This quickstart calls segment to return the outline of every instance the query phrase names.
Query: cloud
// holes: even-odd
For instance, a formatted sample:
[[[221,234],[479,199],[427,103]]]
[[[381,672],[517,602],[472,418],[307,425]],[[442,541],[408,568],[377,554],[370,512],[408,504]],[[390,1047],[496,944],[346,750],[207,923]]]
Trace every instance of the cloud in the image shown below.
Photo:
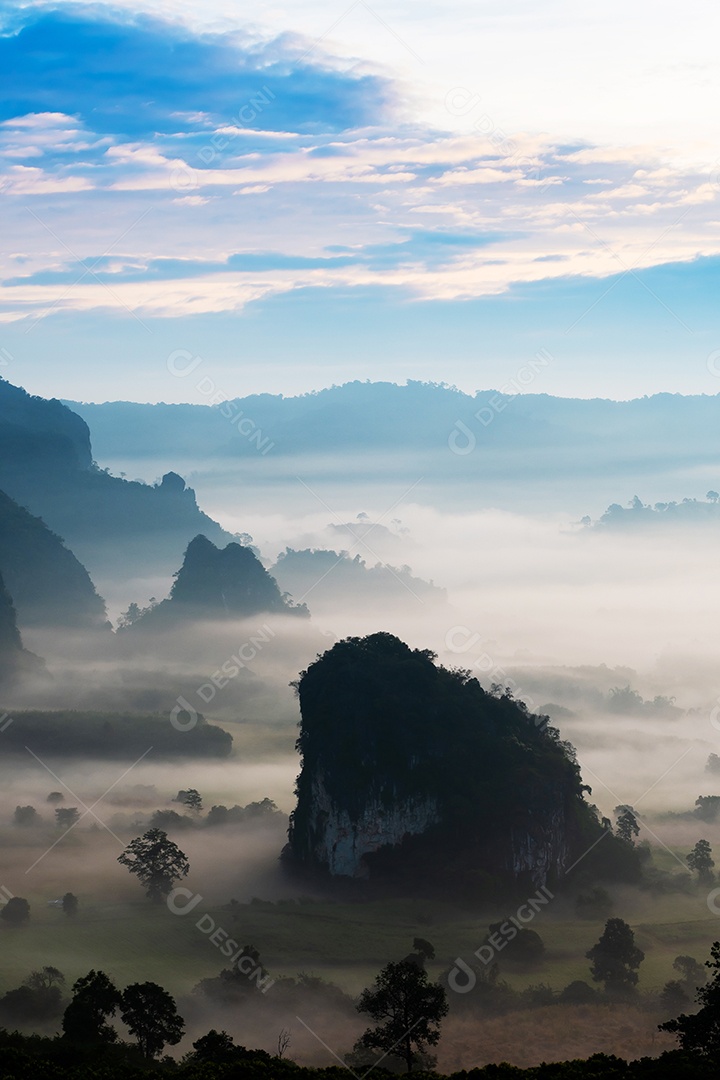
[[[14,74],[0,101],[0,119],[50,112],[78,116],[100,134],[151,136],[156,132],[169,134],[192,127],[211,129],[216,125],[233,123],[257,111],[252,102],[264,90],[271,103],[263,108],[263,126],[269,130],[338,131],[382,117],[388,105],[389,85],[377,76],[339,71],[302,60],[302,43],[286,39],[262,42],[235,34],[194,34],[181,25],[97,7],[56,10],[30,8],[18,15],[23,23],[0,39],[0,69]]]
[[[520,285],[566,277],[609,278],[622,266],[641,269],[720,253],[720,240],[707,227],[708,206],[718,197],[718,183],[697,161],[641,146],[613,147],[563,144],[549,135],[520,132],[498,143],[494,131],[453,134],[393,117],[395,90],[387,79],[306,54],[308,43],[286,35],[265,41],[249,33],[195,33],[186,27],[143,16],[69,6],[60,11],[35,6],[19,13],[17,25],[0,42],[0,62],[17,73],[0,111],[0,198],[34,200],[8,221],[5,247],[23,258],[0,257],[4,320],[52,311],[105,310],[112,303],[165,317],[195,312],[236,312],[259,298],[315,288],[359,291],[378,286],[402,299],[436,301],[500,295]]]

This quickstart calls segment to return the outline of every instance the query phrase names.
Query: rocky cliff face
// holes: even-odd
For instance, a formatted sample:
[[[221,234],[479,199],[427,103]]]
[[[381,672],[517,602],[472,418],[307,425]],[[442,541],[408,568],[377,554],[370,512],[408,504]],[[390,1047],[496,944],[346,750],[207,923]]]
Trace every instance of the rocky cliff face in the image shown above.
[[[554,810],[549,810],[539,819],[530,818],[525,828],[510,830],[506,868],[515,880],[526,879],[536,888],[546,886],[549,881],[565,873],[572,861],[570,838],[572,823],[568,821],[564,808],[560,806]]]
[[[399,800],[388,806],[376,795],[369,797],[356,817],[352,818],[347,810],[335,804],[328,791],[321,774],[313,782],[313,838],[311,856],[314,862],[333,876],[364,878],[369,876],[370,868],[366,857],[389,845],[394,846],[400,845],[406,837],[420,835],[440,820],[437,802],[433,799],[411,799]]]
[[[595,816],[583,800],[578,767],[554,731],[509,697],[488,694],[466,674],[437,667],[429,651],[412,650],[390,634],[341,641],[303,673],[297,685],[302,718],[298,748],[302,756],[296,809],[291,817],[289,855],[296,864],[337,877],[381,879],[385,874],[411,884],[494,882],[535,888],[554,883],[601,831]]]

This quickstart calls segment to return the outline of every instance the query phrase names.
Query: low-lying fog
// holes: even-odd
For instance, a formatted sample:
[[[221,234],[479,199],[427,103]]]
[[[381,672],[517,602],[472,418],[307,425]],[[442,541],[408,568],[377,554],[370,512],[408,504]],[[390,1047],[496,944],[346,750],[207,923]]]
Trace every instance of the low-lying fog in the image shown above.
[[[271,505],[252,488],[231,490],[192,478],[202,507],[231,532],[249,533],[270,570],[286,548],[329,550],[391,567],[389,578],[352,586],[330,568],[293,598],[308,604],[312,619],[271,616],[175,629],[150,640],[128,634],[89,641],[44,629],[23,628],[25,645],[47,659],[48,674],[3,703],[3,711],[26,708],[142,709],[167,715],[180,696],[234,736],[233,752],[223,760],[170,760],[151,753],[123,776],[131,761],[76,760],[59,754],[39,761],[15,756],[0,763],[3,881],[40,904],[69,890],[91,898],[96,908],[143,903],[138,885],[116,861],[122,846],[146,826],[154,810],[183,810],[171,801],[179,789],[197,788],[207,808],[273,799],[283,813],[257,824],[170,831],[190,858],[189,888],[218,906],[259,896],[274,901],[312,891],[284,877],[278,865],[299,765],[294,749],[299,707],[289,683],[320,653],[344,636],[389,630],[416,647],[434,649],[443,664],[470,669],[487,689],[494,682],[509,687],[534,710],[549,712],[562,737],[574,743],[591,800],[608,816],[619,803],[633,804],[641,819],[641,836],[657,848],[687,849],[702,835],[720,848],[720,825],[667,814],[692,811],[698,795],[720,795],[720,772],[706,771],[708,755],[720,752],[720,633],[716,581],[720,530],[680,528],[615,531],[582,528],[579,517],[603,512],[590,490],[566,512],[520,513],[494,509],[444,508],[424,504],[418,489],[367,499],[317,483],[301,495],[276,487]],[[167,596],[173,577],[147,579],[140,568],[133,581],[95,577],[114,623],[129,604]],[[191,1031],[224,1026],[243,1040],[273,1048],[273,1034],[217,1010],[211,1015],[184,1000]],[[63,806],[93,807],[101,822],[89,814],[61,842],[46,795],[59,788],[65,795]],[[322,1029],[333,1045],[346,1050],[358,1033],[358,1020],[337,1014]],[[327,1063],[311,1036],[295,1025],[296,1059]],[[32,831],[10,826],[15,806],[34,804],[44,822]],[[223,665],[252,641],[243,669],[218,686]],[[448,593],[419,596],[402,567]],[[620,913],[640,919],[643,912],[629,894]],[[203,955],[204,976],[220,969],[221,957]],[[683,859],[665,850],[666,868],[679,871]],[[682,901],[707,918],[703,897]],[[354,992],[368,976],[363,966],[350,978]],[[460,1054],[469,1066],[483,1050]],[[287,959],[287,973],[308,966]],[[579,976],[585,978],[581,948]],[[619,502],[634,492],[617,492]]]

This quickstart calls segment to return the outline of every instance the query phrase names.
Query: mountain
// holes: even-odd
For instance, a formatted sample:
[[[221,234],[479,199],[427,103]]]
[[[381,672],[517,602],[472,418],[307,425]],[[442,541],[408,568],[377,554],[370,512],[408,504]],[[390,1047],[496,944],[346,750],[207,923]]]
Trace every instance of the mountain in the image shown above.
[[[414,576],[408,566],[395,567],[380,563],[369,567],[359,554],[353,557],[346,551],[307,549],[299,551],[288,548],[278,558],[271,570],[280,587],[294,596],[309,596],[315,612],[324,606],[337,610],[338,604],[354,609],[365,608],[377,610],[379,604],[390,603],[397,609],[398,605],[417,609],[417,605],[426,603],[447,604],[447,595],[445,590]]]
[[[510,379],[505,387],[468,394],[449,386],[411,382],[404,386],[381,382],[355,382],[293,397],[261,393],[211,406],[202,404],[71,403],[90,426],[96,453],[103,462],[160,462],[164,468],[188,459],[209,470],[220,467],[244,480],[251,462],[253,482],[276,486],[282,479],[291,491],[300,474],[309,484],[328,477],[376,484],[402,484],[420,494],[432,488],[435,502],[464,508],[490,505],[512,510],[553,508],[582,515],[588,506],[605,506],[621,492],[643,491],[655,500],[669,497],[668,482],[697,496],[718,485],[717,462],[720,455],[720,395],[659,394],[627,401],[561,398],[539,393],[517,393],[530,382],[540,386],[543,361],[531,360],[539,380]]]
[[[13,681],[19,675],[42,670],[43,664],[38,658],[24,649],[18,628],[16,614],[12,599],[0,573],[0,686],[4,687]]]
[[[170,574],[191,538],[201,532],[218,542],[226,543],[233,538],[199,509],[193,492],[175,472],[167,472],[160,483],[151,485],[110,475],[93,462],[89,431],[84,420],[58,401],[32,396],[22,389],[0,379],[0,489],[47,524],[51,530],[61,536],[95,578],[157,572]],[[131,443],[135,435],[127,429],[124,438]]]
[[[0,490],[0,567],[17,609],[20,625],[52,625],[93,630],[108,627],[104,601],[99,597],[85,568],[57,535],[50,531],[41,519],[34,516]]]
[[[529,889],[556,884],[579,857],[604,836],[594,810],[584,802],[579,770],[572,751],[543,717],[532,716],[519,701],[485,692],[469,673],[436,666],[434,653],[410,648],[392,634],[380,633],[339,642],[302,673],[297,686],[302,717],[298,747],[302,760],[289,836],[289,855],[296,865],[334,877],[400,880],[411,885],[470,890],[479,897],[502,885]],[[609,835],[603,845],[616,843]]]
[[[189,620],[212,619],[238,619],[260,614],[285,614],[305,616],[309,614],[304,604],[296,606],[280,592],[277,583],[250,548],[233,542],[220,550],[206,536],[198,535],[189,544],[168,598],[155,606],[140,613],[131,622],[131,629],[160,629]]]

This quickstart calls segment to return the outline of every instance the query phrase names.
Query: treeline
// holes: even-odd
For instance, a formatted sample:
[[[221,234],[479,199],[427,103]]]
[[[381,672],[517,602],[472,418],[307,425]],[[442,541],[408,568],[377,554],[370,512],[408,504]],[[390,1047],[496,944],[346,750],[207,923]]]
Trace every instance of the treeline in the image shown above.
[[[155,753],[187,757],[227,757],[232,751],[232,735],[220,728],[208,723],[200,713],[194,714],[191,724],[186,713],[182,713],[182,727],[174,726],[168,713],[110,713],[91,711],[12,711],[13,723],[3,731],[3,745],[6,752],[14,750],[26,754],[25,746],[31,745],[37,753],[66,757],[73,756],[106,758],[123,758],[144,754],[150,745]]]
[[[149,1064],[135,1047],[119,1044],[100,1047],[72,1044],[63,1039],[23,1035],[0,1030],[0,1058],[3,1080],[130,1080],[176,1078],[180,1080],[348,1080],[348,1068],[338,1065],[325,1068],[300,1067],[289,1059],[235,1045],[224,1033],[211,1032],[193,1044],[193,1051],[178,1062],[167,1057]],[[656,1058],[644,1058],[631,1062],[603,1054],[594,1055],[588,1059],[546,1064],[525,1069],[506,1064],[493,1064],[449,1074],[426,1072],[413,1074],[428,1080],[717,1080],[718,1059],[671,1050]],[[397,1073],[378,1067],[372,1070],[376,1080],[396,1079]]]
[[[651,524],[661,522],[671,522],[697,524],[716,523],[720,520],[720,494],[714,490],[708,490],[704,500],[686,497],[679,501],[657,502],[653,504],[645,504],[636,494],[625,507],[617,503],[612,503],[596,522],[586,515],[580,522],[583,526],[595,528],[633,527],[642,524]]]

